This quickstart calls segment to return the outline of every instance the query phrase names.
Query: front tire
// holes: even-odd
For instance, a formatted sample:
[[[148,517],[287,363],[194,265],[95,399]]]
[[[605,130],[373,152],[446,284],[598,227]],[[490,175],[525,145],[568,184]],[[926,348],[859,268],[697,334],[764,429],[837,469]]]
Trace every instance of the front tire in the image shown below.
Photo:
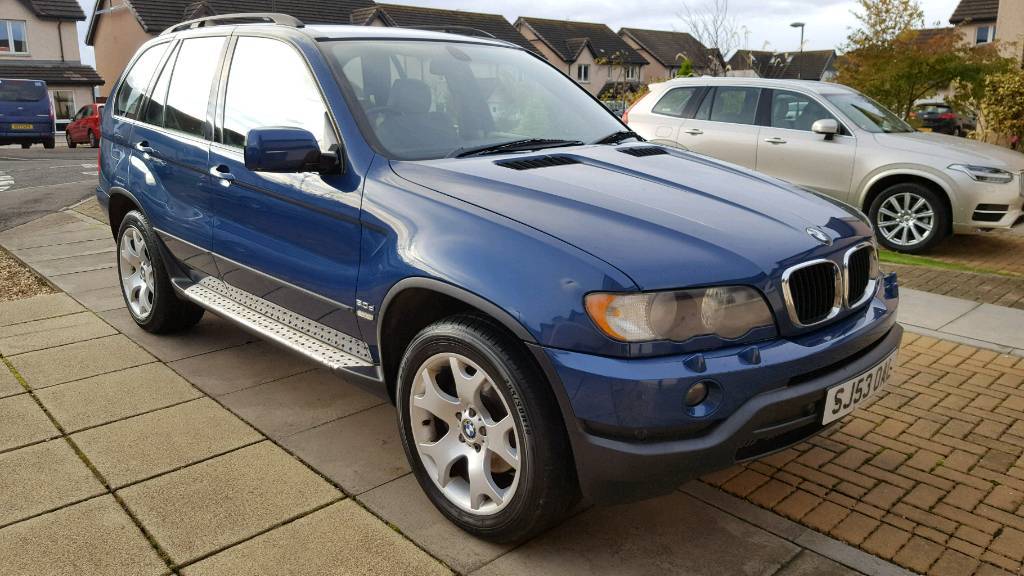
[[[415,337],[402,359],[396,396],[403,446],[415,476],[433,504],[453,523],[475,536],[499,542],[517,542],[534,535],[562,520],[578,498],[578,488],[569,441],[553,393],[519,342],[498,325],[485,318],[472,315],[460,315],[431,324]]]
[[[69,148],[76,148],[77,144],[78,143],[74,142],[69,132],[67,135],[66,133],[66,138],[67,144]]]
[[[928,251],[944,239],[949,228],[950,216],[945,204],[936,192],[922,184],[914,182],[904,182],[887,187],[872,203],[869,210],[869,217],[875,229],[877,239],[885,248],[895,251],[914,254]]]
[[[99,140],[93,131],[89,129],[88,134],[88,141],[91,148],[99,148]]]
[[[170,333],[193,326],[203,317],[204,309],[190,302],[180,300],[173,290],[156,236],[142,212],[132,210],[123,218],[117,237],[118,255],[118,271],[122,294],[130,314],[138,326],[151,333]]]
[[[31,146],[31,144],[29,143],[25,143],[21,144],[21,146],[22,149],[29,149]]]

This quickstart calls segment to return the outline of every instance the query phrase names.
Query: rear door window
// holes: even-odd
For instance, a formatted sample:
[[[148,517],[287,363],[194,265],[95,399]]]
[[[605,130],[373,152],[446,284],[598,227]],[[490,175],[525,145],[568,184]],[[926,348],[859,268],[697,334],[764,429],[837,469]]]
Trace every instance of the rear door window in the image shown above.
[[[127,117],[134,118],[137,113],[146,90],[154,74],[159,63],[169,44],[165,42],[151,47],[138,57],[131,69],[125,77],[115,99],[114,106],[114,114]]]
[[[710,112],[710,120],[720,122],[739,124],[754,124],[756,115],[758,98],[760,93],[760,88],[721,86],[716,89]]]
[[[226,41],[224,36],[185,39],[182,43],[177,54],[167,90],[166,103],[162,125],[169,129],[200,137],[204,137],[212,82],[218,66],[221,52]]]
[[[656,114],[680,117],[684,115],[685,110],[698,91],[698,87],[688,87],[684,88],[674,88],[664,95],[655,105],[651,111]]]

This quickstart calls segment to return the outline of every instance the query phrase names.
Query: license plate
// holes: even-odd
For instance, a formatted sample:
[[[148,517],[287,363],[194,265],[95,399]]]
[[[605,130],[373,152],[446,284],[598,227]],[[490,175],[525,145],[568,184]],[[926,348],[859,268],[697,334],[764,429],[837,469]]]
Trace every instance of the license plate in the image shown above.
[[[33,124],[21,123],[14,123],[10,125],[12,130],[33,130]]]
[[[882,388],[890,376],[896,362],[897,353],[894,352],[878,364],[860,375],[848,381],[828,389],[822,423],[824,425],[839,419],[849,414],[862,405]]]
[[[926,127],[922,127],[918,128],[919,133],[920,132],[932,132],[933,130],[932,128]]]

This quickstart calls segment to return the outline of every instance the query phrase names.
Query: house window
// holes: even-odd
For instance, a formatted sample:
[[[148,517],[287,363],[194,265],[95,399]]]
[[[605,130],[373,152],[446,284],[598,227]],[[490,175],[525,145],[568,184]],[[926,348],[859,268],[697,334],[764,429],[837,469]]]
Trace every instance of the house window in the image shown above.
[[[589,83],[589,76],[590,64],[578,64],[576,68],[576,78],[578,82],[583,83]]]
[[[633,65],[627,65],[626,68],[626,72],[625,76],[627,80],[639,80],[639,66]]]
[[[995,25],[990,26],[979,26],[976,31],[976,45],[985,44],[994,40],[995,32]]]
[[[28,53],[27,43],[26,22],[17,20],[0,20],[0,53],[24,54]]]
[[[55,121],[55,130],[58,132],[64,132],[68,124],[71,122],[76,110],[73,91],[67,90],[52,90],[51,94],[53,105]]]

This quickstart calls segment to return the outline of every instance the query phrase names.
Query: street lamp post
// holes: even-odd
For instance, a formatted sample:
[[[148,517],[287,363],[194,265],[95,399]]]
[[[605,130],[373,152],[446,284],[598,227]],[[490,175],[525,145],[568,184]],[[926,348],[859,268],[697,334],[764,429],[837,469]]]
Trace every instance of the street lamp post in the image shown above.
[[[800,44],[799,49],[800,55],[798,67],[798,78],[802,80],[802,75],[803,59],[802,59],[804,40],[804,34],[805,22],[794,22],[789,25],[794,28],[800,28]]]

